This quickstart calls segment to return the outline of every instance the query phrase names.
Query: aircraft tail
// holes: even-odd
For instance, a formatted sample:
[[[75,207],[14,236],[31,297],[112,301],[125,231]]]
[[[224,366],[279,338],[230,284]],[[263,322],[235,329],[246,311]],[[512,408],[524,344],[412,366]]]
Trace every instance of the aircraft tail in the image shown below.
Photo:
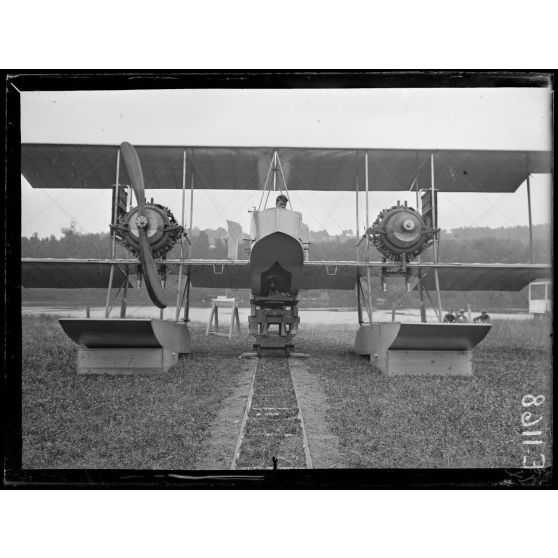
[[[227,220],[228,234],[228,249],[227,258],[233,260],[239,259],[239,246],[241,246],[243,242],[243,233],[242,228],[240,224],[236,222]]]

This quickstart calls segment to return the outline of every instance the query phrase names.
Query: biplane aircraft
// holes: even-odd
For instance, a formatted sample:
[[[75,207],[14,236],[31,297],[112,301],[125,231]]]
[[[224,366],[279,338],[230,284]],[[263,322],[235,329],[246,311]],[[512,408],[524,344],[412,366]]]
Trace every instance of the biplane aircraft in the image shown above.
[[[533,173],[551,173],[551,152],[519,151],[221,147],[137,146],[123,143],[119,145],[22,144],[22,174],[34,188],[110,188],[114,192],[111,225],[111,252],[106,259],[22,259],[22,287],[107,288],[105,319],[60,319],[61,327],[79,345],[78,372],[124,372],[134,370],[166,371],[180,354],[193,352],[188,328],[191,287],[251,290],[249,329],[258,356],[270,348],[292,352],[299,325],[298,304],[301,291],[329,289],[354,290],[356,297],[358,329],[354,348],[387,374],[471,374],[471,349],[487,335],[491,324],[442,324],[441,290],[520,290],[532,281],[550,276],[549,264],[482,264],[440,263],[438,255],[438,195],[450,192],[515,192],[524,181]],[[266,207],[270,192],[286,194],[291,190],[355,191],[358,255],[355,261],[312,261],[308,260],[309,233],[300,213],[283,207]],[[192,222],[193,191],[197,189],[259,189],[262,193],[260,207],[252,212],[252,225],[246,250],[241,226],[229,221],[228,260],[193,260],[185,220],[185,199],[190,192],[190,230]],[[384,290],[394,277],[404,278],[408,290],[436,293],[436,322],[427,323],[423,303],[420,323],[373,322],[371,282],[378,279]],[[177,277],[177,298],[175,320],[126,319],[126,290],[143,280],[154,306],[165,308],[163,289],[167,276]],[[380,211],[374,222],[370,223],[369,191],[416,191],[417,209],[398,203]],[[182,221],[179,225],[170,209],[145,198],[145,189],[182,189]],[[120,318],[109,318],[114,288],[123,294]],[[116,241],[130,250],[130,258],[115,258]],[[166,259],[167,252],[179,242],[181,258]],[[359,196],[364,196],[365,215],[362,229],[359,222]],[[372,245],[382,254],[382,261],[370,261]],[[433,254],[432,261],[420,261],[429,246]]]

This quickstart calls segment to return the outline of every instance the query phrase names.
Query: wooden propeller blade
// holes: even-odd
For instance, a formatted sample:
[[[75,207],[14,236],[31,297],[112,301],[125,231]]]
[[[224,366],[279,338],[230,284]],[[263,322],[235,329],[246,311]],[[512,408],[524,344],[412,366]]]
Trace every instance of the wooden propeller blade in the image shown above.
[[[135,149],[129,142],[123,142],[120,146],[121,151],[127,171],[131,181],[138,204],[138,211],[139,215],[143,216],[145,207],[145,192],[143,175],[139,158]]]
[[[156,265],[154,261],[149,241],[146,232],[146,228],[142,226],[138,226],[140,257],[145,282],[148,293],[153,304],[161,309],[166,307],[164,300],[163,292]],[[145,192],[143,175],[139,158],[135,149],[129,142],[123,142],[120,147],[126,168],[131,181],[138,204],[138,216],[145,219]]]
[[[163,292],[156,265],[153,258],[150,245],[144,228],[138,228],[139,236],[140,257],[147,290],[153,304],[161,309],[166,307]]]

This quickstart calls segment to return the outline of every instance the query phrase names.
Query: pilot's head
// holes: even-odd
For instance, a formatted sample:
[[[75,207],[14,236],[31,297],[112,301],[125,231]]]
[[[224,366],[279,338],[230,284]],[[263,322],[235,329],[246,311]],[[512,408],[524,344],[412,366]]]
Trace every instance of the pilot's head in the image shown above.
[[[465,312],[465,310],[463,309],[459,309],[459,314],[463,315]]]
[[[284,195],[280,194],[276,199],[276,207],[279,208],[286,208],[287,202],[288,202],[288,198]]]

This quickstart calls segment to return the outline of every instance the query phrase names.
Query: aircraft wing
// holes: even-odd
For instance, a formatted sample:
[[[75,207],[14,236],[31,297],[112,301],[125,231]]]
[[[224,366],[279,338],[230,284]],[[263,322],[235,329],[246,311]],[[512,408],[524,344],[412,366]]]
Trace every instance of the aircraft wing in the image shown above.
[[[114,265],[113,286],[118,287],[123,283],[127,271],[134,275],[136,267],[140,262],[136,259],[69,259],[23,258],[21,283],[24,288],[107,288],[109,283],[110,267]],[[183,275],[190,274],[193,287],[229,289],[250,289],[249,260],[185,260],[182,264]],[[303,269],[302,290],[318,289],[354,289],[359,266],[351,262],[306,262]],[[180,267],[180,260],[172,259],[165,262],[169,279],[177,275]]]
[[[412,276],[416,278],[420,268],[423,286],[430,291],[435,289],[434,268],[438,271],[440,289],[454,291],[519,291],[534,280],[550,278],[552,270],[549,264],[447,264],[411,263],[407,265],[412,271]],[[22,258],[21,285],[26,288],[108,288],[110,269],[114,265],[113,286],[118,287],[123,284],[127,273],[134,274],[138,259],[66,259]],[[321,261],[309,261],[304,263],[300,290],[351,290],[355,288],[358,275],[366,281],[368,266],[372,278],[377,278],[382,268],[395,269],[399,265],[388,262]],[[186,260],[182,263],[183,275],[190,274],[193,287],[250,289],[250,269],[248,260]],[[180,266],[180,260],[166,260],[167,275],[176,276]]]
[[[118,287],[123,284],[127,273],[135,274],[136,266],[140,264],[139,259],[60,259],[38,258],[22,258],[21,267],[21,283],[23,288],[107,288],[109,284],[110,270],[114,266],[113,286]],[[207,260],[185,260],[182,265],[184,275],[190,273],[193,287],[226,288],[238,289],[245,288],[250,288],[249,261]],[[180,265],[180,260],[157,260],[156,264],[165,264],[167,269],[167,275],[170,279],[178,273]],[[134,286],[129,281],[128,286]]]
[[[191,278],[191,283],[193,287],[200,287],[228,289],[250,289],[250,284],[249,261],[245,260],[229,261],[231,260],[193,260],[183,263],[183,274],[189,273]],[[180,263],[177,259],[166,264],[178,273]]]
[[[552,271],[551,265],[542,264],[408,264],[415,270],[421,269],[423,286],[428,290],[435,290],[435,276],[434,269],[437,269],[440,289],[448,291],[519,291],[533,281],[539,279],[550,279]],[[417,284],[414,289],[419,289]]]
[[[412,277],[416,278],[420,268],[423,286],[428,290],[435,290],[435,278],[434,269],[437,269],[440,290],[449,291],[519,291],[536,279],[549,279],[553,270],[549,264],[507,264],[455,263],[451,264],[411,263],[407,266],[412,270]],[[382,268],[396,270],[400,265],[390,262],[346,262],[324,261],[322,262],[305,262],[303,279],[301,289],[305,290],[324,289],[352,290],[356,287],[357,275],[366,280],[368,266],[372,278],[377,278],[381,273]],[[419,288],[417,283],[414,288]]]
[[[190,273],[193,287],[223,288],[236,289],[247,289],[251,288],[250,279],[250,266],[248,260],[194,260],[183,262],[183,273]],[[345,290],[351,290],[355,288],[357,275],[364,272],[358,262],[304,262],[303,274],[300,286],[300,290],[320,290],[324,289]],[[167,267],[171,267],[178,271],[179,261],[174,260],[172,262],[167,261]]]
[[[59,259],[37,258],[22,258],[21,267],[21,285],[25,288],[107,288],[109,284],[110,271],[111,265],[114,265],[113,286],[118,287],[123,284],[127,274],[125,269],[132,264],[134,269],[139,260],[121,260],[115,265],[109,259]],[[128,286],[133,286],[129,281]]]
[[[337,290],[352,290],[356,288],[357,275],[366,275],[365,268],[357,262],[340,262],[333,261],[327,262],[309,261],[304,263],[303,274],[300,288],[303,290],[320,290],[324,289]]]
[[[430,184],[430,156],[434,157],[436,169],[436,188],[442,192],[515,192],[530,173],[550,173],[552,169],[552,153],[548,151],[383,149],[271,147],[151,146],[135,146],[141,161],[146,188],[181,189],[183,182],[183,163],[186,159],[186,185],[193,181],[195,189],[223,189],[246,190],[262,188],[275,151],[278,153],[289,190],[354,191],[357,180],[362,190],[364,183],[364,161],[367,153],[370,190],[377,191],[409,190],[416,177],[420,185]],[[118,145],[50,144],[28,143],[21,146],[21,172],[33,188],[111,188],[116,182]],[[124,165],[120,164],[119,184],[131,184]]]

